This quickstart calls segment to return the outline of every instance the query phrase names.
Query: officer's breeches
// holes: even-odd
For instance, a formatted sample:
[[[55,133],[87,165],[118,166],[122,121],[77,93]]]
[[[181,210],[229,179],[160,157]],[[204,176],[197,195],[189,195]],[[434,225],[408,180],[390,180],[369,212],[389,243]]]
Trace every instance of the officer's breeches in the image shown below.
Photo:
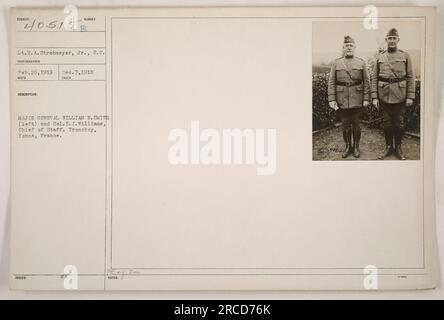
[[[352,128],[356,129],[360,129],[360,119],[364,108],[362,107],[357,107],[359,108],[355,108],[339,109],[339,113],[340,119],[342,123],[343,130],[347,130]]]
[[[381,108],[383,112],[383,127],[386,128],[399,128],[402,130],[404,127],[405,102],[394,104],[390,104],[382,102],[381,103]]]
[[[393,104],[381,103],[381,108],[383,112],[383,125],[385,133],[387,145],[391,145],[394,136],[395,141],[395,145],[400,145],[402,142],[404,127],[405,101],[401,103]]]

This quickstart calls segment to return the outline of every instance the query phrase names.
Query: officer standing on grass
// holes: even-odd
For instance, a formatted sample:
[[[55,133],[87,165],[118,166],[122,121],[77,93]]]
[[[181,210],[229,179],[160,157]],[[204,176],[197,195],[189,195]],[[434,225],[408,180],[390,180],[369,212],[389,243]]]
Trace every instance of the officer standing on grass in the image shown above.
[[[349,36],[345,36],[343,43],[343,56],[337,59],[332,62],[328,84],[328,96],[329,106],[335,110],[338,110],[342,124],[343,138],[345,142],[345,149],[341,157],[345,158],[352,153],[358,159],[360,155],[359,145],[361,136],[360,117],[365,107],[369,106],[370,100],[370,84],[367,69],[364,60],[354,56],[356,46],[354,39]],[[352,142],[352,135],[353,137],[353,145]]]
[[[388,49],[378,54],[374,65],[371,89],[372,103],[377,108],[381,108],[383,112],[383,125],[386,144],[385,150],[378,158],[383,159],[393,153],[399,160],[405,160],[406,158],[401,148],[404,125],[404,117],[405,107],[413,106],[413,101],[415,97],[415,79],[412,66],[412,61],[408,53],[398,49],[399,35],[397,29],[393,28],[388,31],[385,39]]]

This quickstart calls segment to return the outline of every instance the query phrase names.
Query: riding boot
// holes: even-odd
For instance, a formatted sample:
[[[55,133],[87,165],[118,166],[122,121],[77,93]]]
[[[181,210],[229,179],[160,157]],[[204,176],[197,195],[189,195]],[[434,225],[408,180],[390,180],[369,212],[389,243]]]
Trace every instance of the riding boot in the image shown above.
[[[392,154],[393,150],[393,132],[392,128],[384,128],[384,133],[386,144],[386,146],[383,152],[378,158],[382,160],[391,154]]]
[[[355,158],[359,158],[360,156],[360,151],[359,146],[361,135],[361,129],[359,128],[353,128],[353,138],[354,142],[353,151],[353,155]]]
[[[396,127],[395,130],[395,153],[396,157],[400,160],[406,160],[405,154],[404,156],[401,146],[402,144],[402,140],[403,132],[402,128]]]
[[[345,142],[345,149],[342,155],[342,158],[346,158],[349,154],[351,154],[352,149],[351,148],[351,129],[349,128],[343,130],[343,138]]]

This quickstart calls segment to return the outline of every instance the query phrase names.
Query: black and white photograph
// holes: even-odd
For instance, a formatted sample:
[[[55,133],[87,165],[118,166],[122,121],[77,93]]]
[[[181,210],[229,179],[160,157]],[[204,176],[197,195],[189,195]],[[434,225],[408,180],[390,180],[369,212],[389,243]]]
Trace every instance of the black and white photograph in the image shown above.
[[[412,19],[379,20],[376,28],[369,28],[361,21],[313,21],[312,109],[312,142],[313,160],[420,160],[421,112],[421,50],[422,30],[420,21]]]
[[[289,313],[266,299],[411,299],[444,298],[442,279],[444,272],[444,219],[438,219],[444,203],[443,96],[442,91],[444,4],[420,1],[393,6],[381,1],[373,3],[269,2],[244,5],[190,3],[161,6],[149,0],[128,4],[103,0],[92,6],[81,0],[55,5],[55,1],[41,0],[29,7],[26,0],[5,0],[0,26],[0,60],[6,75],[0,79],[0,177],[0,223],[0,299],[149,299],[174,301],[169,304],[156,303],[166,319],[193,316],[203,318],[248,314],[275,319]],[[192,303],[179,301],[184,298],[216,301],[212,303]],[[260,304],[247,302],[259,298]]]

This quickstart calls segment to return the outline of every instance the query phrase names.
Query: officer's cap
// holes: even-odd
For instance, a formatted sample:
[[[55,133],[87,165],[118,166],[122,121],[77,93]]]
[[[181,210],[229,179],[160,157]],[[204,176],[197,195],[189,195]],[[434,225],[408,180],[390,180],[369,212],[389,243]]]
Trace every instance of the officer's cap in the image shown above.
[[[386,37],[387,36],[388,37],[390,36],[394,36],[399,37],[399,36],[398,32],[396,28],[391,28],[387,33]]]
[[[347,35],[345,36],[344,37],[344,44],[349,43],[355,43],[354,39],[351,37]]]

